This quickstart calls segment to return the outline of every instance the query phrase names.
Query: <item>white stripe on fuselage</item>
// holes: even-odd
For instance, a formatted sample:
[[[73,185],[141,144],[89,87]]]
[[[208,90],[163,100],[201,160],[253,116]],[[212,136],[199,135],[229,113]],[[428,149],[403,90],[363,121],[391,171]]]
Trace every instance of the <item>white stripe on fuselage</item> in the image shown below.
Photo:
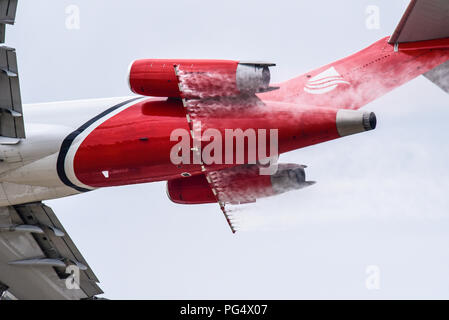
[[[65,159],[64,168],[66,174],[68,179],[74,184],[79,187],[90,190],[96,189],[94,187],[86,185],[80,181],[76,176],[74,169],[74,161],[75,155],[79,147],[86,138],[93,130],[106,121],[124,110],[137,103],[143,100],[148,99],[148,97],[144,97],[137,100],[134,100],[115,110],[102,117],[93,123],[79,134],[72,143],[68,152]],[[123,100],[116,103],[118,104],[123,102],[127,100]],[[109,108],[114,106],[113,104]],[[104,109],[107,110],[108,108]]]

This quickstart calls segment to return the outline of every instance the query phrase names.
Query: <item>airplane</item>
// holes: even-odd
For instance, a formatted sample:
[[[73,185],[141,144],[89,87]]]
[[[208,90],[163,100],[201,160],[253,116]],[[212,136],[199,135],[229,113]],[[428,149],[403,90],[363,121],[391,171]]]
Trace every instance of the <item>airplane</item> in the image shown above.
[[[238,230],[228,206],[254,202],[259,199],[310,186],[315,182],[306,180],[305,165],[276,162],[280,154],[308,146],[375,129],[377,120],[375,114],[360,109],[365,105],[422,74],[449,94],[449,2],[442,0],[412,0],[393,34],[352,55],[278,84],[270,84],[270,69],[276,65],[270,62],[184,59],[141,59],[130,63],[128,78],[130,89],[135,95],[128,97],[22,105],[15,48],[0,46],[0,296],[4,299],[94,299],[102,293],[97,278],[52,210],[41,201],[89,192],[100,188],[160,181],[166,181],[169,200],[181,204],[217,203],[233,233]],[[0,42],[5,43],[5,24],[14,24],[18,0],[0,0]]]

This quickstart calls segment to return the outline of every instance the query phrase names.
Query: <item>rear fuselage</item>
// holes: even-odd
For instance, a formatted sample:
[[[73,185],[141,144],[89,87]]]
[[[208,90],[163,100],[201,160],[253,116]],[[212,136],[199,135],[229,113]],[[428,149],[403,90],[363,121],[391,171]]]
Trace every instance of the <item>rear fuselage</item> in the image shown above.
[[[27,138],[16,145],[0,145],[4,159],[0,166],[3,194],[0,198],[0,205],[9,205],[60,197],[104,187],[160,181],[201,174],[203,165],[193,160],[193,150],[188,163],[174,163],[171,157],[173,150],[180,141],[179,137],[173,138],[173,132],[181,130],[190,133],[182,101],[177,99],[138,97],[127,97],[29,105],[25,105]],[[263,102],[259,100],[257,105],[247,106],[238,113],[218,113],[205,121],[202,133],[213,128],[221,139],[222,159],[210,164],[209,168],[213,170],[252,162],[249,149],[259,149],[262,142],[269,150],[271,136],[261,138],[260,133],[276,130],[277,153],[281,153],[340,137],[336,123],[338,110],[334,109],[307,107],[276,102]],[[229,133],[242,132],[242,137],[232,137],[234,155],[230,163],[224,157],[229,152],[226,138]],[[243,162],[238,160],[237,149],[241,141],[244,148]],[[211,141],[203,141],[200,147],[204,149]],[[251,145],[251,135],[254,131],[255,144]],[[194,143],[189,135],[189,144],[193,149]]]

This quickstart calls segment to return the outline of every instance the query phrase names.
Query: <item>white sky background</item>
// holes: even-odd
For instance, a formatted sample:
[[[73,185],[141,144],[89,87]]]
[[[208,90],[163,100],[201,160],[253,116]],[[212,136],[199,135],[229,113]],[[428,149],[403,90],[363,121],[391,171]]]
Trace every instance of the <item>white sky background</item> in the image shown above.
[[[46,202],[53,208],[98,277],[107,298],[295,299],[300,298],[449,298],[449,197],[449,145],[448,139],[449,96],[424,78],[419,78],[365,107],[378,115],[378,128],[374,131],[295,151],[281,157],[281,161],[307,164],[308,178],[319,182],[311,188],[260,201],[242,213],[247,231],[232,235],[217,205],[184,206],[172,204],[165,194],[165,183],[158,183],[105,189],[78,196]],[[82,1],[20,0],[16,26],[7,28],[7,44],[17,48],[21,80],[22,96],[25,103],[130,95],[126,80],[127,66],[135,58],[213,58],[274,61],[279,65],[273,69],[273,81],[285,80],[355,52],[393,31],[409,1],[352,0],[336,1],[131,1]],[[80,30],[67,30],[65,9],[68,4],[78,5],[80,10]],[[373,264],[380,268],[380,290],[368,290],[365,285],[366,267]],[[377,5],[380,9],[380,30],[368,30],[365,26],[367,5]]]

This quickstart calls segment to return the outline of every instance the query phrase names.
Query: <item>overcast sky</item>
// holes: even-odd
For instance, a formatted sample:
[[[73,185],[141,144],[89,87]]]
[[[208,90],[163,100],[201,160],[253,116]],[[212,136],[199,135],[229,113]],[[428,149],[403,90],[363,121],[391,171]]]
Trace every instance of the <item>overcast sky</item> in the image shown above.
[[[165,182],[105,189],[81,195],[47,202],[54,210],[98,277],[107,298],[266,299],[333,298],[449,298],[449,196],[449,144],[448,140],[449,96],[422,77],[365,106],[378,115],[378,127],[374,131],[298,150],[282,156],[280,161],[306,164],[308,178],[319,182],[310,188],[263,200],[239,212],[246,231],[232,235],[217,205],[189,206],[174,205],[166,196]],[[284,80],[346,56],[393,32],[407,4],[406,0],[284,1],[218,1],[58,0],[20,0],[15,27],[8,27],[7,44],[17,48],[23,101],[27,103],[130,95],[126,80],[127,65],[136,58],[213,58],[272,61],[278,63],[273,72],[273,81]],[[66,7],[72,4],[78,6],[80,13],[80,30],[66,29]],[[380,29],[369,30],[366,26],[366,10],[372,4],[380,9]],[[380,289],[368,290],[365,282],[373,270],[380,272]]]

